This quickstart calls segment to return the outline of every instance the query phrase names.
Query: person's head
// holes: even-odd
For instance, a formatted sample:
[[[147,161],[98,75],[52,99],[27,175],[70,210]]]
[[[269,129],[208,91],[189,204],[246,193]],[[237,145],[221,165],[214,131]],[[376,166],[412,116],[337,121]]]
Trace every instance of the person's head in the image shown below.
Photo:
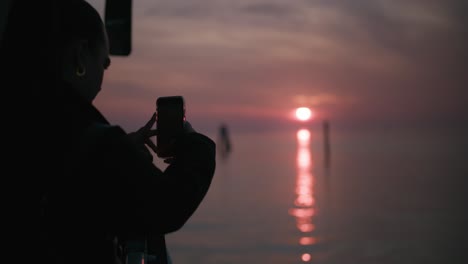
[[[61,78],[65,81],[70,83],[83,98],[90,102],[92,102],[99,92],[101,88],[104,72],[110,64],[109,51],[109,47],[106,30],[103,22],[99,14],[90,4],[83,0],[72,0],[64,2],[60,10],[59,25],[61,68]]]

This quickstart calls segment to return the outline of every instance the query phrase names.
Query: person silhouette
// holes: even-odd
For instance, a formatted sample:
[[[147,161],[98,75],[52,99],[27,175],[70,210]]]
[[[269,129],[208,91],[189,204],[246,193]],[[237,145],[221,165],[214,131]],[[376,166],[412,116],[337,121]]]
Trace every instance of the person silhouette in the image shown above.
[[[167,263],[168,259],[164,236],[183,227],[200,205],[209,190],[215,170],[216,144],[208,137],[194,130],[189,122],[185,121],[185,133],[174,142],[175,155],[168,162],[167,168],[163,171],[155,165],[151,151],[157,153],[157,148],[151,139],[158,134],[153,127],[156,117],[154,112],[146,124],[136,131],[128,133],[121,126],[112,124],[92,103],[101,89],[105,70],[110,66],[109,44],[104,24],[98,12],[84,0],[56,1],[56,54],[49,59],[57,61],[56,82],[56,100],[47,107],[55,107],[54,116],[47,117],[56,122],[51,133],[62,136],[48,138],[55,151],[46,160],[55,173],[40,170],[36,173],[47,175],[46,190],[42,191],[41,206],[42,246],[47,253],[43,254],[46,263],[125,263],[125,247],[128,240],[143,239],[149,243],[148,253],[157,257],[159,263]]]

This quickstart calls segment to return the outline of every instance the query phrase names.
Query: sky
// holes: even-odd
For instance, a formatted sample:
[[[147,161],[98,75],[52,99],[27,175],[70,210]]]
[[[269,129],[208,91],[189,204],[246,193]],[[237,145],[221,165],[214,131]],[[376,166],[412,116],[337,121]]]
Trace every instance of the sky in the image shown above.
[[[112,64],[105,74],[103,88],[94,103],[112,123],[118,123],[128,130],[137,129],[146,122],[154,111],[156,98],[160,96],[181,95],[185,97],[187,118],[195,126],[209,131],[221,123],[226,123],[236,130],[275,129],[298,123],[291,117],[295,108],[304,106],[312,109],[315,115],[311,122],[328,121],[346,126],[374,126],[389,124],[405,126],[458,126],[468,120],[465,110],[468,103],[468,48],[468,2],[464,0],[289,0],[276,1],[256,0],[165,0],[133,0],[132,53],[127,57],[111,56]],[[102,13],[104,1],[88,0]]]

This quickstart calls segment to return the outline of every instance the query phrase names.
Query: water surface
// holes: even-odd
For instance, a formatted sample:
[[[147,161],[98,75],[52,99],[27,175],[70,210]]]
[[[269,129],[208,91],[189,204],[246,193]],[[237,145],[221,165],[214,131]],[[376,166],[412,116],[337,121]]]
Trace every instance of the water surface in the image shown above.
[[[463,190],[461,186],[462,177],[466,176],[465,149],[460,137],[408,132],[396,133],[361,132],[357,133],[332,131],[330,135],[330,160],[327,168],[322,129],[308,129],[298,137],[298,130],[280,132],[232,134],[233,151],[226,159],[218,156],[216,173],[211,188],[199,209],[182,229],[167,236],[168,248],[174,263],[234,264],[263,263],[275,264],[296,263],[334,263],[338,264],[365,263],[462,263],[462,254],[466,250],[462,206]]]

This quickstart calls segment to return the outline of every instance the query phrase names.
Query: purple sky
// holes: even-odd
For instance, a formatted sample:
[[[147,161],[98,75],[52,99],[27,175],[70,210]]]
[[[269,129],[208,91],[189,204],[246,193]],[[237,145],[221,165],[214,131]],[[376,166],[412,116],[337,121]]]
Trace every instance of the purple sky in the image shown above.
[[[292,111],[299,106],[310,106],[316,114],[316,122],[327,118],[336,123],[351,124],[379,123],[434,124],[457,122],[466,117],[468,73],[467,67],[468,51],[468,3],[463,0],[308,0],[287,0],[277,1],[255,0],[196,0],[192,1],[180,0],[163,1],[149,0],[133,0],[133,51],[129,57],[112,57],[112,64],[105,76],[103,88],[95,103],[111,122],[120,124],[128,130],[133,130],[144,124],[155,108],[155,101],[158,96],[184,95],[187,107],[187,117],[195,126],[210,129],[222,122],[234,125],[234,129],[243,130],[262,127],[280,126],[290,121]],[[101,1],[89,1],[99,9]]]

